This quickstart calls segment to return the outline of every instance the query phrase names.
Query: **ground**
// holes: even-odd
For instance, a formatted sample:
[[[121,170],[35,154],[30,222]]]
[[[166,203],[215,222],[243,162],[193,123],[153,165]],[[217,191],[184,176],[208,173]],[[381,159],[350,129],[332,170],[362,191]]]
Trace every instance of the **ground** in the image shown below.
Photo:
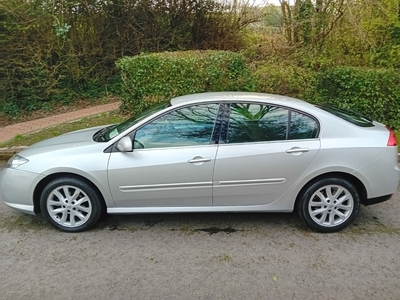
[[[58,103],[54,102],[49,105],[49,109],[45,109],[37,110],[30,112],[25,112],[17,117],[7,117],[4,112],[0,111],[0,127],[22,122],[35,120],[38,119],[59,114],[70,112],[95,106],[120,101],[120,98],[116,96],[107,96],[109,97],[98,98],[90,100],[86,99],[81,99],[67,105],[66,104]]]
[[[0,265],[1,299],[95,299],[364,299],[399,299],[400,291],[400,190],[392,199],[384,203],[362,208],[361,213],[354,225],[339,233],[331,234],[321,234],[310,231],[295,214],[151,214],[104,217],[92,231],[73,234],[63,233],[53,228],[40,216],[30,216],[8,209],[0,199]]]

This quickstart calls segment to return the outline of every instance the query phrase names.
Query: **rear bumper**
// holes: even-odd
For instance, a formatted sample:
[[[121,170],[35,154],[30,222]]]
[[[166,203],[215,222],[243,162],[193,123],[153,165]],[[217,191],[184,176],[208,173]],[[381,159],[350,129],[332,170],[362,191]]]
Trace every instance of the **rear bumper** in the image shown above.
[[[396,193],[398,189],[400,178],[400,166],[398,163],[398,158],[397,147],[386,147],[385,151],[377,158],[352,174],[362,181],[366,189],[367,193],[365,203],[378,203],[390,199],[390,195]],[[359,155],[363,155],[361,151]]]
[[[367,206],[380,203],[389,200],[392,196],[394,194],[391,194],[382,196],[379,197],[371,198],[364,200],[363,204],[366,206]]]

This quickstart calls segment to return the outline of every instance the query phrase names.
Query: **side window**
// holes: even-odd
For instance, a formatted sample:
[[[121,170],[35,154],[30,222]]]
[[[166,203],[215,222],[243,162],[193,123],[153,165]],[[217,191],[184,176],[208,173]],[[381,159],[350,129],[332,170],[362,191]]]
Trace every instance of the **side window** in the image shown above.
[[[210,143],[219,106],[218,104],[206,104],[204,105],[199,105],[178,109],[168,113],[160,117],[137,130],[134,140],[134,148],[158,148],[184,146],[207,145]]]
[[[316,121],[312,118],[304,114],[292,111],[291,114],[291,118],[289,135],[289,139],[293,140],[294,139],[305,139],[316,138],[318,131],[318,125]]]
[[[259,104],[254,104],[242,103],[244,104],[233,103],[231,106],[231,110],[229,122],[227,143],[232,143],[256,142],[265,141],[286,140],[289,110],[278,107]]]

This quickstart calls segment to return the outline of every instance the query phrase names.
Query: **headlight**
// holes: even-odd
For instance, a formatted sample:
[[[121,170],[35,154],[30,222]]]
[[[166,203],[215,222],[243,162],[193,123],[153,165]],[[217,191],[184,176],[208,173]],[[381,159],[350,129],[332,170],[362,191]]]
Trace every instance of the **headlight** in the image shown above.
[[[16,168],[28,162],[29,162],[29,160],[17,154],[16,154],[9,160],[6,166],[6,167],[11,168]]]

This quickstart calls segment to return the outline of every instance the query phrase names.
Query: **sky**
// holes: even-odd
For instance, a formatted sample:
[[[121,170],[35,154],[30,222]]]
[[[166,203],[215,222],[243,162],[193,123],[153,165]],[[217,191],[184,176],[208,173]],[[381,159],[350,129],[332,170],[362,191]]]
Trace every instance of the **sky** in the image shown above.
[[[252,4],[254,1],[254,5],[259,6],[266,6],[267,4],[280,5],[280,4],[279,0],[246,0],[250,3],[248,4]],[[289,1],[290,3],[290,0]]]

